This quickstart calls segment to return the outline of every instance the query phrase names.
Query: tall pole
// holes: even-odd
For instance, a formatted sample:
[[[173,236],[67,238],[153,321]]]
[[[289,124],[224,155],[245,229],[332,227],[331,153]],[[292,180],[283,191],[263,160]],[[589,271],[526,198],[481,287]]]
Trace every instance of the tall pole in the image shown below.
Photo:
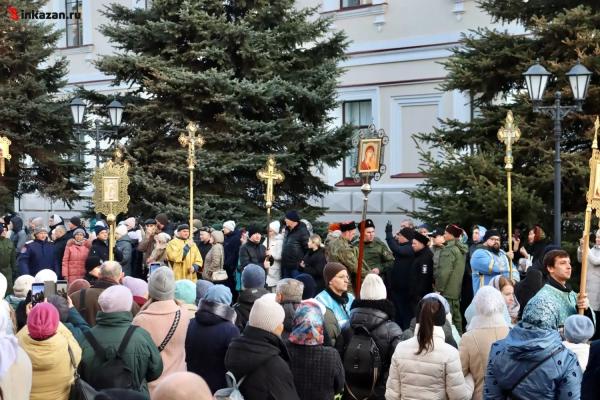
[[[198,128],[194,122],[190,121],[186,128],[188,134],[187,136],[182,134],[179,138],[180,144],[188,149],[188,155],[189,187],[189,226],[191,231],[193,231],[194,203],[194,198],[193,185],[194,179],[193,175],[196,162],[195,154],[196,146],[201,147],[204,143],[204,139],[200,136],[195,136]]]
[[[555,111],[553,114],[554,118],[555,157],[554,160],[554,244],[560,247],[561,243],[561,148],[560,148],[562,129],[561,123],[562,119],[561,112],[561,92],[558,90],[555,94],[555,101],[554,105]]]
[[[507,200],[508,222],[508,236],[509,260],[509,278],[513,280],[513,258],[512,254],[513,250],[512,243],[512,201],[511,174],[513,167],[512,145],[519,140],[521,133],[519,129],[514,122],[512,111],[509,110],[506,117],[504,126],[498,130],[497,136],[500,141],[506,145],[506,153],[504,159],[507,176]]]
[[[274,184],[281,183],[285,178],[284,174],[276,168],[276,163],[273,156],[269,156],[265,167],[257,171],[257,178],[266,184],[266,188],[264,198],[267,211],[267,249],[271,248],[270,247],[269,227],[271,220],[271,210],[274,199]]]
[[[98,121],[96,121],[95,124],[95,156],[96,168],[99,168],[100,164],[100,160],[99,155],[100,157],[100,134]]]
[[[359,241],[359,250],[357,264],[357,269],[356,288],[355,293],[357,297],[360,295],[361,282],[362,274],[362,267],[364,255],[364,236],[365,232],[366,218],[368,202],[368,196],[372,190],[370,183],[369,184],[370,179],[365,177],[365,183],[361,187],[361,191],[363,194],[363,207],[362,212],[361,221],[359,225],[360,234]]]

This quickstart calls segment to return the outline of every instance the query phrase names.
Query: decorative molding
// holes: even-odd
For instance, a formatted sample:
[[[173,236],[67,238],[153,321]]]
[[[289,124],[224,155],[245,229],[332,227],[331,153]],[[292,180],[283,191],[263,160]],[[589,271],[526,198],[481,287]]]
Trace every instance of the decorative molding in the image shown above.
[[[392,177],[390,178],[403,179],[422,179],[426,178],[426,175],[422,173],[398,173],[390,176]]]
[[[321,12],[321,15],[328,17],[333,17],[333,21],[339,20],[355,18],[359,17],[381,15],[385,14],[387,7],[387,3],[385,2],[383,3],[375,4],[367,6],[363,6],[354,8],[332,10]]]

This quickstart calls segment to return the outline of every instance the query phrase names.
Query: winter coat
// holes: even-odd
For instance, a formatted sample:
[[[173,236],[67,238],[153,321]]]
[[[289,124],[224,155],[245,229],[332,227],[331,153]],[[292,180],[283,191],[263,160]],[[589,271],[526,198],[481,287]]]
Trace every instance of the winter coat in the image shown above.
[[[415,257],[412,264],[409,277],[410,285],[409,293],[411,305],[416,306],[423,297],[433,291],[433,254],[429,248],[430,247],[426,247],[420,251],[415,253]]]
[[[587,273],[586,290],[591,308],[596,311],[600,311],[600,246],[596,245],[588,251],[588,266]],[[577,259],[580,263],[582,260],[582,252],[581,247],[578,247],[577,252]]]
[[[147,261],[148,259],[151,255],[154,249],[155,245],[155,238],[154,234],[149,236],[145,236],[143,240],[141,240],[137,247],[137,250],[143,253],[143,259],[142,261],[143,265],[147,265]]]
[[[434,345],[431,351],[416,355],[419,347],[416,336],[398,344],[393,355],[386,387],[386,400],[398,400],[402,399],[411,400],[421,399],[426,400],[436,399],[467,400],[472,397],[473,387],[465,379],[462,372],[458,350],[444,342],[444,334],[441,327],[435,326],[433,334]]]
[[[292,230],[286,227],[282,250],[281,267],[283,272],[283,276],[287,276],[285,272],[290,271],[297,270],[301,261],[308,250],[308,240],[310,235],[306,226],[303,222],[299,222]]]
[[[206,280],[212,281],[212,276],[214,272],[224,269],[224,257],[223,236],[223,232],[216,232],[215,234],[218,236],[219,240],[214,243],[211,248],[208,252],[204,261],[204,265],[202,274],[202,278]]]
[[[466,256],[468,249],[466,245],[455,239],[446,242],[446,246],[441,250],[440,255],[439,266],[437,271],[437,275],[434,276],[436,290],[447,299],[458,300],[460,297],[463,276],[465,268]]]
[[[442,325],[442,329],[444,333],[446,343],[457,349],[459,347],[454,338],[453,333],[453,327],[451,322],[447,318],[443,327]],[[415,332],[417,328],[416,318],[412,318],[409,328],[403,331],[401,341],[407,340],[415,336]]]
[[[206,257],[208,254],[213,245],[209,242],[211,241],[205,243],[205,242],[200,241],[199,236],[200,235],[194,235],[194,241],[198,248],[200,252],[203,259],[206,263]],[[223,232],[219,231],[217,231],[221,233]]]
[[[56,263],[54,243],[47,241],[36,240],[25,243],[27,244],[22,248],[17,260],[19,268],[19,274],[21,275],[28,274],[34,276],[42,269],[51,269],[60,275],[60,272]]]
[[[332,400],[337,393],[341,393],[344,387],[345,377],[344,368],[339,354],[334,348],[321,345],[300,345],[288,342],[286,343],[290,358],[290,366],[297,392],[301,400]]]
[[[284,238],[282,234],[278,234],[274,237],[269,239],[269,245],[273,262],[267,271],[266,282],[267,287],[274,287],[281,278],[281,262],[282,258],[283,242]],[[266,249],[267,242],[266,240],[263,243]]]
[[[233,309],[234,309],[237,315],[235,323],[241,333],[243,331],[249,319],[250,312],[254,302],[265,294],[270,293],[265,289],[259,288],[257,289],[246,289],[240,292],[237,303],[233,305]]]
[[[482,285],[488,285],[492,278],[498,275],[502,275],[509,279],[510,271],[510,261],[504,251],[500,249],[498,253],[493,252],[488,247],[484,246],[475,250],[472,255],[470,260],[470,264],[472,271],[472,275],[473,295],[477,292]],[[513,270],[513,275],[519,275],[516,266]]]
[[[21,252],[22,247],[24,246],[27,241],[27,235],[23,227],[23,222],[21,218],[16,216],[10,220],[13,226],[12,233],[10,239],[14,245],[17,255]]]
[[[85,296],[83,305],[80,303],[82,292],[81,290],[71,294],[70,297],[74,306],[90,326],[96,325],[96,317],[100,309],[98,302],[98,298],[103,291],[109,287],[118,284],[112,281],[100,279],[92,283],[90,288],[85,289],[84,296]],[[133,301],[131,313],[135,316],[139,311],[139,306]]]
[[[133,250],[132,241],[128,235],[124,235],[117,240],[115,246],[122,254],[122,258],[120,262],[123,271],[126,276],[132,276],[132,264]]]
[[[403,294],[405,298],[409,298],[410,281],[406,278],[411,275],[410,272],[414,259],[414,252],[410,242],[401,244],[396,241],[391,231],[386,232],[386,241],[395,258],[393,266],[387,273],[387,282],[393,291],[401,295]]]
[[[239,329],[235,326],[236,312],[228,305],[202,300],[199,304],[199,308],[194,318],[190,321],[185,342],[187,370],[197,374],[205,379],[212,392],[227,386],[225,378],[226,371],[225,366],[225,356],[231,341],[240,336]]]
[[[193,265],[197,265],[198,267],[202,267],[203,263],[199,250],[192,240],[185,241],[177,237],[168,242],[166,250],[167,255],[167,259],[174,273],[176,280],[187,279],[197,282],[197,276],[195,271],[190,271]],[[189,251],[184,256],[186,244],[189,246]]]
[[[559,352],[533,370],[513,391],[514,396],[522,399],[531,398],[531,394],[535,394],[535,400],[554,399],[579,399],[582,379],[582,371],[578,364],[576,355],[564,347],[558,331],[541,329],[527,323],[521,322],[511,329],[506,338],[493,344],[491,350],[485,378],[484,391],[486,400],[507,399],[501,390],[510,390],[521,377],[535,365],[559,348]]]
[[[255,264],[263,267],[266,256],[266,250],[264,246],[259,243],[255,243],[249,240],[240,247],[239,254],[239,266],[242,271],[247,264]]]
[[[239,252],[241,244],[241,232],[237,229],[225,235],[223,244],[224,248],[224,253],[225,257],[224,262],[224,266],[230,277],[231,280],[236,269],[237,269],[239,257]]]
[[[28,355],[33,369],[30,400],[68,400],[74,373],[68,349],[70,347],[77,366],[82,358],[82,352],[80,346],[68,329],[59,323],[57,331],[55,335],[45,340],[35,340],[30,337],[27,325],[16,334],[19,344]]]
[[[0,389],[2,393],[3,399],[10,400],[29,400],[32,384],[32,364],[28,355],[21,347],[18,347],[16,359],[6,372],[0,378]]]
[[[577,357],[580,366],[583,372],[585,372],[588,364],[590,352],[590,343],[572,343],[565,340],[561,343],[563,343],[565,347],[573,352]]]
[[[308,274],[312,276],[315,281],[316,285],[316,293],[318,293],[325,289],[325,283],[323,275],[323,271],[327,261],[324,248],[319,248],[316,250],[309,249],[303,259],[304,265],[303,272]]]
[[[299,400],[291,370],[289,364],[290,358],[286,348],[280,338],[269,332],[250,326],[245,329],[242,336],[233,340],[230,345],[225,357],[225,368],[234,374],[238,383],[244,376],[246,378],[239,389],[246,400]]]
[[[160,354],[149,333],[145,329],[137,327],[134,331],[127,346],[122,355],[122,361],[132,370],[134,389],[148,396],[148,390],[147,383],[158,379],[164,369]],[[97,325],[91,329],[91,332],[100,345],[112,355],[116,352],[132,322],[132,316],[130,312],[119,312],[109,313],[99,312],[97,318]],[[88,383],[95,372],[99,370],[105,361],[95,356],[95,351],[86,339],[84,344],[80,370],[81,377]]]
[[[93,239],[90,250],[88,256],[95,256],[99,257],[101,261],[109,261],[109,249],[108,240],[104,241],[99,239]],[[115,245],[114,250],[114,259],[119,262],[121,262],[123,258],[123,254]]]
[[[66,249],[67,243],[69,239],[65,233],[63,236],[55,240],[54,241],[54,246],[56,262],[56,265],[61,269],[65,251]],[[63,279],[67,279],[61,274],[57,274],[63,277]]]
[[[325,248],[326,258],[328,262],[337,262],[342,264],[347,268],[352,280],[354,280],[356,275],[358,263],[358,248],[353,246],[345,237],[338,237],[329,241]],[[366,270],[366,265],[363,261],[363,269]]]
[[[84,340],[84,332],[89,331],[91,328],[85,320],[81,315],[74,307],[70,307],[68,311],[68,315],[66,321],[63,322],[64,326],[69,330],[80,345],[82,347]]]
[[[86,240],[78,244],[74,239],[69,239],[64,254],[62,264],[62,276],[70,283],[73,281],[84,277],[86,272],[85,265],[90,251],[91,243]]]
[[[497,341],[503,339],[508,335],[509,327],[490,327],[488,328],[474,329],[467,332],[462,336],[459,348],[460,357],[463,373],[466,377],[469,373],[473,376],[475,387],[473,395],[473,400],[483,400],[483,391],[484,379],[490,351],[492,344]]]
[[[340,354],[344,354],[349,343],[356,329],[361,326],[367,328],[378,347],[383,366],[374,391],[375,398],[383,398],[385,391],[385,387],[393,353],[396,346],[402,339],[402,329],[393,321],[395,312],[393,304],[387,300],[355,300],[352,305],[351,309],[349,325],[343,328],[341,338],[337,341],[336,346],[340,352]],[[356,383],[348,381],[348,385],[352,387]],[[368,394],[371,388],[364,388]]]
[[[342,330],[349,321],[351,307],[355,297],[351,293],[346,293],[342,296],[338,296],[329,289],[327,289],[317,294],[316,300],[322,304],[333,313],[337,321],[339,328]]]
[[[12,293],[13,282],[17,277],[18,272],[16,269],[16,253],[15,249],[11,240],[0,236],[0,272],[6,277],[7,283],[7,293]]]
[[[585,372],[584,371],[581,392],[581,400],[596,400],[600,391],[600,340],[596,340],[591,343],[590,346],[588,362]]]
[[[150,335],[156,347],[160,346],[167,336],[175,320],[176,312],[179,311],[180,315],[179,321],[173,335],[164,348],[160,353],[162,359],[163,369],[162,375],[157,379],[148,385],[151,397],[153,392],[164,377],[176,372],[183,372],[187,371],[185,351],[185,340],[190,319],[194,316],[184,306],[180,306],[173,300],[167,300],[163,301],[154,301],[147,303],[133,319],[132,324],[144,328]]]
[[[363,279],[371,271],[375,268],[378,268],[381,274],[385,273],[388,269],[392,267],[395,260],[394,256],[392,252],[384,241],[377,237],[375,237],[373,241],[364,243],[364,262],[361,276]],[[357,241],[356,247],[358,247],[358,243]]]

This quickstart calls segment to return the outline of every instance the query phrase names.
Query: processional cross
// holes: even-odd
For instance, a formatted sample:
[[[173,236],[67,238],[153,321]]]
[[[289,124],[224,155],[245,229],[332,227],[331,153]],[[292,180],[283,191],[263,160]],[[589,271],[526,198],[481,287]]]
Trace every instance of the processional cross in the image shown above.
[[[196,160],[195,156],[196,146],[202,147],[204,143],[204,140],[202,136],[195,136],[198,128],[194,122],[190,121],[186,128],[188,134],[187,136],[183,134],[178,139],[181,145],[188,148],[188,159],[189,181],[189,189],[190,193],[189,206],[189,222],[190,232],[193,232],[194,197],[193,188],[193,172],[196,164]]]
[[[271,208],[273,204],[274,198],[274,184],[282,183],[285,178],[284,174],[280,170],[276,169],[276,163],[273,156],[269,156],[265,167],[261,169],[257,172],[258,179],[266,183],[266,192],[264,196],[266,204],[267,210],[268,224],[270,224],[271,214]],[[269,246],[269,236],[267,231],[267,249]]]

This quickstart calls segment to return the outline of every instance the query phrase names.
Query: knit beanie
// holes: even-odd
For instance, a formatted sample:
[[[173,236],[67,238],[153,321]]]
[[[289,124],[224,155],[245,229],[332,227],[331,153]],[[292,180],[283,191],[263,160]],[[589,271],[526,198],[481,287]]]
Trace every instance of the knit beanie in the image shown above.
[[[35,276],[35,283],[43,283],[47,281],[57,282],[57,274],[53,271],[49,269],[41,269]]]
[[[198,280],[196,283],[196,304],[198,304],[201,299],[203,299],[208,290],[208,289],[214,285],[212,282],[205,280]]]
[[[164,226],[168,225],[169,221],[167,214],[161,213],[155,217],[155,221],[159,222],[160,224]]]
[[[175,279],[174,274],[171,268],[164,266],[162,266],[151,274],[148,281],[148,287],[149,297],[157,301],[172,300],[175,298]]]
[[[144,297],[148,294],[148,283],[142,279],[136,278],[129,276],[123,278],[122,284],[126,287],[131,291],[133,296]]]
[[[65,297],[58,295],[52,295],[48,297],[47,302],[55,306],[59,314],[60,321],[64,323],[67,321],[69,313],[69,305],[67,300]]]
[[[280,280],[277,284],[276,289],[276,293],[281,295],[283,297],[283,301],[289,302],[300,303],[302,299],[302,296],[304,288],[304,284],[296,279],[287,278]]]
[[[250,289],[263,288],[265,284],[265,273],[264,269],[260,266],[255,264],[248,264],[244,269],[242,273],[242,284],[245,289]]]
[[[60,319],[59,317],[59,313],[55,306],[47,302],[43,302],[36,305],[32,308],[27,319],[27,325],[30,337],[36,340],[42,340],[50,338],[56,333]]]
[[[189,224],[185,223],[178,225],[176,230],[179,232],[183,230],[190,230],[190,228]]]
[[[427,246],[429,242],[429,237],[420,233],[416,231],[415,231],[413,235],[413,240],[416,240],[421,243],[425,246]]]
[[[99,256],[91,255],[93,256],[88,256],[85,263],[85,268],[86,272],[90,272],[94,269],[101,266],[102,262],[102,261]]]
[[[129,217],[124,221],[126,226],[128,230],[130,230],[134,228],[136,224],[136,219],[133,217]]]
[[[116,234],[119,238],[127,235],[128,234],[128,230],[126,225],[123,224],[118,226],[115,231]]]
[[[282,224],[278,221],[272,221],[269,225],[269,229],[275,231],[276,233],[280,233],[281,225]]]
[[[98,225],[94,226],[94,231],[97,237],[102,231],[108,231],[108,227],[107,227],[103,225]]]
[[[369,273],[365,278],[362,284],[360,292],[360,296],[361,300],[385,300],[387,297],[387,291],[384,283],[383,282],[382,278],[375,274]]]
[[[304,300],[312,298],[316,296],[316,289],[317,289],[315,280],[312,276],[306,273],[298,274],[295,279],[303,283],[304,286],[302,295],[302,299]]]
[[[323,271],[323,275],[325,282],[325,286],[328,287],[330,281],[341,271],[347,270],[345,266],[343,264],[336,262],[328,262],[325,267]]]
[[[414,229],[406,227],[403,227],[399,232],[400,236],[401,235],[409,241],[412,241],[414,238],[416,232]]]
[[[500,237],[500,234],[498,230],[494,229],[488,229],[483,236],[482,241],[484,243],[489,239],[492,237],[497,236],[495,237]]]
[[[76,279],[69,284],[67,290],[67,295],[70,296],[74,293],[75,293],[83,289],[85,289],[90,288],[90,284],[87,280],[83,279]]]
[[[27,294],[31,289],[32,285],[35,281],[34,277],[30,275],[21,275],[14,281],[13,290],[15,296],[19,298],[26,298]]]
[[[230,230],[230,231],[234,231],[236,226],[235,222],[231,220],[230,220],[223,223],[223,228],[226,228]]]
[[[564,327],[564,335],[567,341],[575,344],[587,342],[594,334],[595,329],[592,321],[586,316],[575,314],[570,316],[565,320]]]
[[[297,211],[295,210],[291,210],[287,212],[286,211],[285,218],[287,219],[294,222],[300,222],[300,217]]]
[[[85,230],[81,228],[76,228],[73,232],[73,236],[78,235],[76,234],[81,234],[85,236]]]
[[[33,233],[34,237],[38,234],[42,232],[44,232],[48,233],[48,229],[46,227],[42,226],[36,226],[34,229]]]
[[[190,280],[185,279],[183,280],[177,280],[175,283],[175,299],[182,301],[186,304],[190,304],[194,305],[196,298],[196,285]]]
[[[230,289],[226,286],[221,284],[210,286],[202,299],[205,300],[228,305],[231,305],[232,301],[232,294]]]
[[[283,307],[275,301],[273,294],[266,294],[255,301],[250,312],[248,325],[272,333],[281,325],[282,325],[285,317],[285,313]]]
[[[101,310],[106,313],[123,312],[131,311],[133,300],[133,296],[130,290],[126,287],[122,285],[113,285],[101,292],[98,301]]]

